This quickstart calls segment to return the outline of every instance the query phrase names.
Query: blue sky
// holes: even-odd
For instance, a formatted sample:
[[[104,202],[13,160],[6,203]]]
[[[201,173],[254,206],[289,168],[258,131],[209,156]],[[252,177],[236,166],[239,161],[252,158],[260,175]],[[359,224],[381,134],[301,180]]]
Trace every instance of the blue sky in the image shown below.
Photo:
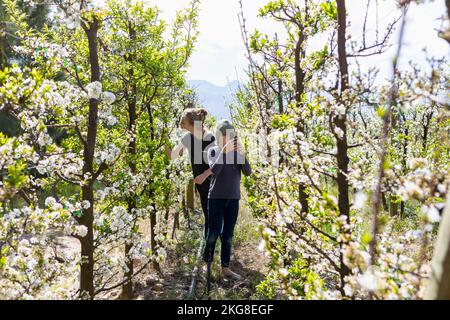
[[[199,29],[200,33],[194,54],[191,60],[188,78],[206,80],[217,85],[225,85],[230,81],[244,77],[244,70],[246,64],[245,53],[240,31],[237,15],[239,11],[238,0],[202,0],[199,21]],[[406,64],[408,60],[413,60],[419,64],[423,63],[425,55],[421,49],[425,48],[435,56],[449,56],[449,45],[443,40],[438,38],[436,30],[440,28],[442,22],[437,19],[446,14],[444,0],[440,1],[427,1],[422,5],[411,5],[408,15],[403,53],[400,66]],[[281,30],[278,26],[268,21],[257,18],[258,8],[268,2],[267,0],[243,0],[245,14],[249,31],[257,29],[270,34]],[[361,39],[366,0],[346,0],[350,23],[349,32],[354,40]],[[374,66],[379,66],[381,77],[389,77],[391,60],[395,50],[395,45],[382,55],[363,59],[361,62],[365,67]],[[379,9],[380,27],[385,26],[397,16],[401,13],[396,7],[394,0],[379,0]],[[163,12],[163,18],[173,18],[175,10],[179,9],[188,4],[190,0],[153,0]],[[375,26],[375,12],[374,7],[369,16],[368,26],[373,37]],[[311,45],[320,47],[324,40],[319,38]],[[392,43],[396,43],[397,31],[391,39]]]

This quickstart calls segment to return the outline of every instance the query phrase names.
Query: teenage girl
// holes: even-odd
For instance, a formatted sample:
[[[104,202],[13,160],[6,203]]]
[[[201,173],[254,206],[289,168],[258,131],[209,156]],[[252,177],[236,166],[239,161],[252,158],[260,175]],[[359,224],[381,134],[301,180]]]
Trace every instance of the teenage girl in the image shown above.
[[[187,131],[181,139],[180,143],[171,150],[166,144],[166,152],[171,159],[175,159],[181,154],[183,149],[187,149],[189,154],[194,178],[199,176],[209,169],[209,166],[207,158],[209,148],[215,145],[215,139],[214,135],[207,131],[204,126],[204,122],[208,112],[202,108],[189,108],[184,110],[180,122],[180,127]],[[200,183],[195,184],[200,197],[202,209],[205,218],[204,231],[204,235],[206,239],[208,232],[208,208],[207,204],[208,200],[208,195],[211,179],[207,178]]]

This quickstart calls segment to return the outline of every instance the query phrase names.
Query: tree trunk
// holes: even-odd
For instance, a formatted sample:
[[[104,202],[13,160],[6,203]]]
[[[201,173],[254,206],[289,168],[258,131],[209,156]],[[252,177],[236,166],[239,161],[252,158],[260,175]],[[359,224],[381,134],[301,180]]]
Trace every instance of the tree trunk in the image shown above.
[[[405,212],[405,201],[402,200],[400,203],[400,217],[403,218],[404,218]]]
[[[450,300],[450,218],[450,190],[447,195],[447,200],[440,225],[433,258],[431,265],[431,276],[428,285],[426,289],[424,298],[428,300],[431,299]],[[446,5],[448,18],[450,19],[450,0],[446,0]],[[450,37],[447,33],[447,39],[450,43]],[[448,34],[450,33],[450,29],[446,29]]]
[[[81,264],[80,271],[81,275],[80,280],[80,294],[83,295],[87,292],[92,300],[95,294],[94,283],[94,237],[93,232],[94,210],[94,192],[93,187],[94,181],[92,180],[82,187],[82,200],[90,202],[89,208],[82,210],[82,216],[77,219],[79,223],[87,228],[87,235],[80,239],[81,245],[81,255],[83,260]],[[96,99],[89,99],[89,105],[88,124],[86,141],[83,152],[83,176],[86,174],[93,176],[93,168],[95,147],[96,143],[98,110],[99,101]],[[98,20],[94,17],[90,23],[84,22],[83,27],[88,39],[89,49],[89,58],[91,73],[91,82],[100,81],[100,73],[97,36],[98,28]]]
[[[383,210],[386,211],[389,209],[388,205],[388,201],[387,201],[385,192],[381,192],[381,198]]]
[[[6,27],[4,22],[0,21],[0,70],[3,70],[7,63],[6,46],[6,35],[5,31]]]
[[[150,223],[151,235],[151,239],[150,243],[151,245],[151,250],[153,254],[155,254],[157,246],[156,235],[156,231],[155,229],[157,221],[156,210],[152,210],[152,211],[150,214]],[[157,270],[159,270],[159,266],[157,262],[158,261],[153,261],[152,266]]]
[[[187,226],[189,230],[190,228],[190,220],[189,211],[187,206],[187,202],[186,189],[185,192],[183,194],[182,203],[182,207],[184,218],[187,223]]]
[[[123,284],[122,289],[121,298],[124,299],[132,299],[134,295],[133,292],[133,283],[134,265],[132,257],[130,256],[130,252],[133,248],[133,244],[132,243],[128,243],[125,245],[125,249],[126,265],[128,269],[126,273],[125,271],[124,277],[130,280]]]
[[[399,212],[398,202],[391,199],[390,198],[389,213],[392,216],[398,216]]]
[[[337,137],[337,163],[338,167],[337,180],[339,196],[338,197],[338,204],[340,215],[346,217],[347,224],[350,224],[350,213],[349,194],[349,184],[347,179],[349,159],[348,156],[347,129],[346,125],[347,116],[345,113],[344,115],[336,116],[333,124],[343,132],[342,137]],[[340,75],[340,90],[341,88],[340,97],[341,103],[346,103],[343,101],[343,94],[348,88],[349,79],[348,78],[348,64],[346,50],[346,13],[345,0],[337,0],[338,28],[338,56]],[[340,288],[342,293],[344,293],[343,289],[345,284],[345,276],[349,274],[349,269],[344,263],[342,250],[340,250],[340,264],[341,268],[340,273]],[[340,243],[341,249],[345,243]],[[347,233],[349,231],[345,230],[343,232]]]
[[[450,0],[446,0],[446,3],[447,15],[450,20]]]
[[[164,216],[165,226],[164,233],[164,237],[166,237],[168,232],[169,225],[170,207],[168,203],[167,205],[167,201],[169,200],[171,193],[171,191],[169,187],[165,192],[164,196],[166,204],[165,212]],[[171,172],[167,171],[165,177],[165,178],[169,180],[170,178],[170,173]]]
[[[80,294],[83,298],[86,292],[87,292],[90,298],[94,299],[94,276],[93,272],[94,266],[94,247],[93,224],[94,216],[92,205],[94,201],[94,196],[92,186],[89,185],[82,188],[82,197],[83,201],[87,201],[91,204],[90,208],[82,210],[82,217],[77,219],[78,223],[86,227],[87,229],[87,233],[85,237],[81,238],[80,237],[82,262],[80,268]]]
[[[301,60],[304,56],[304,50],[302,50],[302,46],[304,41],[303,30],[299,30],[299,37],[296,44],[295,51],[294,61],[295,71],[295,100],[298,108],[300,108],[303,102],[302,100],[305,90],[305,77],[306,75],[304,71],[301,67]],[[298,130],[306,135],[306,130],[305,125],[302,120],[298,125]]]
[[[428,300],[433,299],[446,300],[450,300],[450,222],[450,191],[447,195],[447,201],[439,228],[434,254],[431,265],[431,276],[428,285],[426,289],[424,298]]]
[[[282,96],[283,90],[282,85],[282,81],[280,78],[278,81],[278,93],[277,91],[278,103],[279,113],[282,114],[284,113],[283,98],[283,94]]]
[[[129,80],[131,84],[130,92],[127,92],[128,118],[129,118],[128,129],[127,127],[129,133],[132,138],[128,147],[128,153],[130,157],[128,165],[133,176],[137,174],[136,160],[137,149],[136,142],[136,124],[137,116],[136,112],[137,88],[134,78],[134,72],[133,68],[128,69]],[[124,275],[126,279],[130,279],[122,287],[122,298],[127,299],[133,299],[133,281],[132,277],[134,273],[134,265],[132,257],[129,255],[133,247],[133,243],[131,242],[125,245],[125,257],[126,265],[128,270]],[[136,199],[134,193],[127,198],[128,211],[131,213],[137,209]],[[135,32],[130,26],[129,30],[130,38],[135,39]],[[134,60],[134,55],[130,54],[126,59],[131,62]]]
[[[426,117],[426,122],[423,126],[422,146],[423,155],[426,155],[427,153],[427,146],[429,130],[430,123],[433,115],[433,111],[431,111]]]
[[[155,229],[157,220],[155,209],[150,214],[150,238],[151,250],[153,254],[155,253],[157,244],[156,239],[156,233]],[[155,133],[155,126],[153,112],[151,105],[151,101],[147,101],[146,104],[147,112],[149,117],[150,129],[150,137],[151,141],[155,141],[156,136]],[[153,200],[154,195],[153,182],[154,184],[153,178],[151,178],[147,186],[148,190],[148,198]],[[149,152],[149,156],[151,162],[154,157],[154,152],[150,147]],[[160,270],[157,261],[153,261],[153,266],[156,270]],[[151,203],[154,207],[155,207],[155,203]]]
[[[444,39],[449,43],[450,43],[450,29],[448,26],[447,28],[439,32],[439,36]],[[446,8],[446,13],[448,17],[449,20],[450,18],[450,0],[445,0]]]
[[[295,100],[298,108],[300,108],[303,102],[302,101],[305,89],[305,85],[304,83],[305,77],[305,73],[301,66],[301,61],[304,51],[302,51],[302,47],[304,39],[302,29],[299,32],[299,38],[296,45],[294,61],[295,65],[295,90],[296,88],[295,96]],[[302,182],[298,184],[298,192],[299,200],[302,206],[301,211],[303,213],[308,213],[308,200],[307,202],[308,195],[306,191],[306,185]],[[297,129],[301,132],[306,135],[306,130],[305,125],[302,121],[297,125]]]
[[[174,219],[172,229],[171,238],[172,240],[176,238],[176,231],[178,227],[179,229],[179,212],[177,209],[174,214]]]
[[[193,180],[191,179],[188,184],[187,187],[186,192],[186,196],[187,208],[191,210],[194,210],[194,195],[195,193]]]

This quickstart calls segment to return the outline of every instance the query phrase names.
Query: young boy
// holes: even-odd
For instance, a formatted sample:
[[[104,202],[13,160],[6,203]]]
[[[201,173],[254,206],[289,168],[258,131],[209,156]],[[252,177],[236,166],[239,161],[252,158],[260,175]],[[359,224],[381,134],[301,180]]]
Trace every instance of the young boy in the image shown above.
[[[217,146],[213,147],[209,150],[208,157],[210,167],[211,168],[195,179],[195,183],[201,183],[210,175],[212,175],[208,197],[208,216],[209,226],[205,249],[203,258],[205,262],[212,261],[217,238],[221,235],[221,258],[222,272],[223,276],[237,280],[241,280],[241,276],[229,269],[230,261],[232,240],[239,209],[241,172],[248,177],[251,173],[251,167],[244,153],[243,148],[238,140],[234,126],[227,120],[222,120],[217,126],[216,132]]]

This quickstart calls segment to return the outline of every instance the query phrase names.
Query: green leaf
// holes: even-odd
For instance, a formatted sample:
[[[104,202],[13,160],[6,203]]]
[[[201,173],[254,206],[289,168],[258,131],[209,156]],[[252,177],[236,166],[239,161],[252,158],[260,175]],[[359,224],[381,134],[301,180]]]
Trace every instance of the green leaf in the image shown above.
[[[365,244],[369,244],[372,240],[372,236],[371,233],[366,231],[366,232],[363,233],[361,237],[361,242]]]

